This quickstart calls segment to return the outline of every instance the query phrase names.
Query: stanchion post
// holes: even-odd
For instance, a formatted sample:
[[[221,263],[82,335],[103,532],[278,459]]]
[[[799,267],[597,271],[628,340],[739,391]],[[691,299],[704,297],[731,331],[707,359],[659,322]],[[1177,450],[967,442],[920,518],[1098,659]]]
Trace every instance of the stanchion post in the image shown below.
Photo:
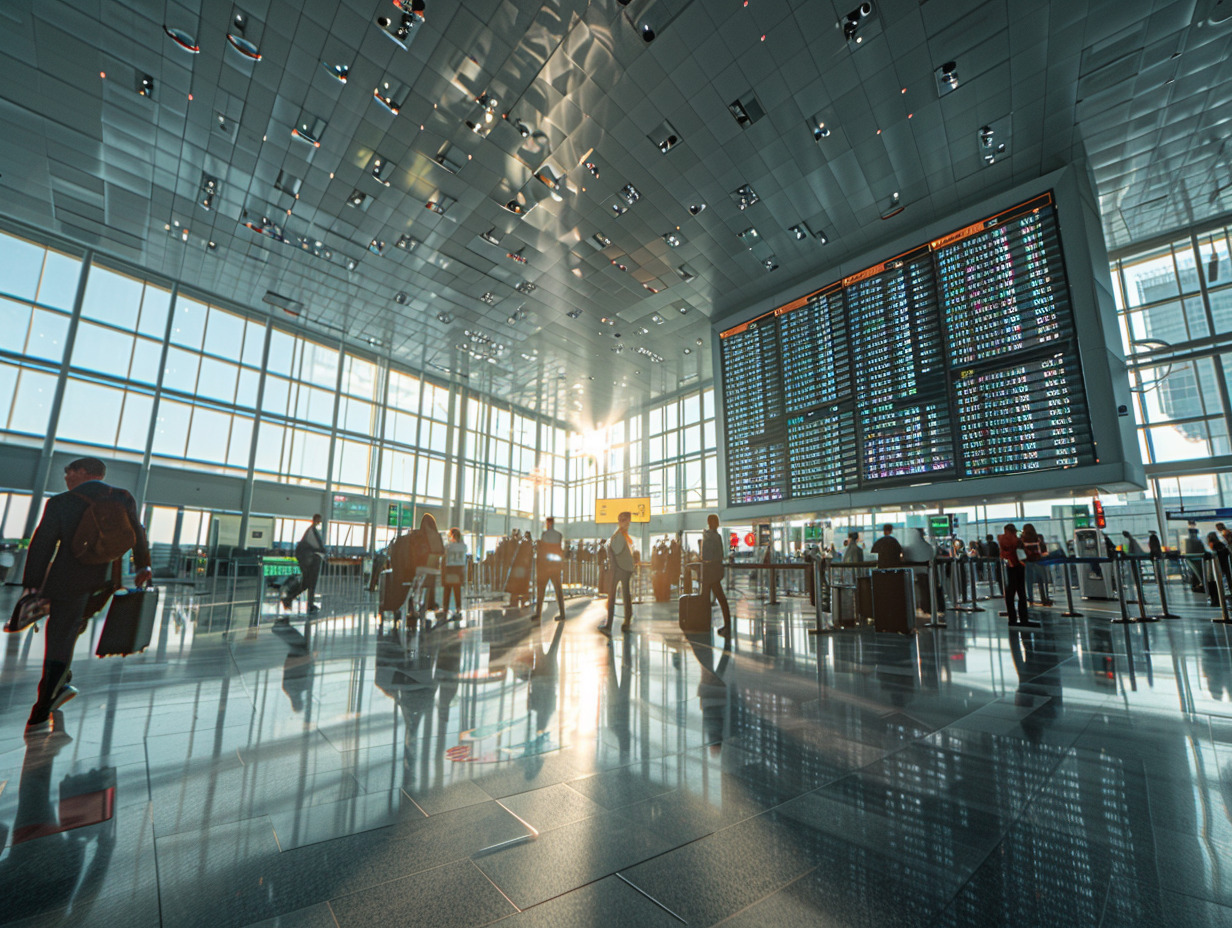
[[[1145,601],[1144,590],[1141,575],[1140,560],[1135,558],[1130,561],[1131,573],[1133,577],[1139,611],[1139,622],[1150,622],[1159,621],[1159,617],[1147,614],[1145,608]]]
[[[1004,559],[998,558],[999,572],[999,576],[1001,588],[1004,592],[1008,581],[1006,570],[1007,566]],[[1010,618],[1010,614],[1008,610],[999,610],[998,616]]]
[[[1171,613],[1168,607],[1166,591],[1166,560],[1163,558],[1153,558],[1155,575],[1157,585],[1161,599],[1161,611],[1156,618],[1171,619],[1178,619],[1181,617]]]
[[[1065,559],[1062,563],[1067,603],[1067,611],[1062,613],[1063,617],[1080,617],[1083,615],[1075,611],[1073,601],[1070,565],[1069,559]]]
[[[769,567],[769,598],[768,605],[778,605],[777,594],[777,572],[772,561]]]
[[[1126,600],[1124,594],[1122,566],[1121,558],[1117,556],[1112,557],[1113,573],[1116,583],[1116,587],[1119,594],[1117,597],[1121,617],[1118,619],[1115,618],[1110,621],[1119,624],[1126,624],[1136,621],[1129,617],[1126,607]]]
[[[971,600],[971,612],[982,612],[986,610],[978,606],[978,595],[976,574],[977,570],[977,566],[974,560],[968,559],[970,578]]]
[[[938,615],[937,606],[937,588],[935,572],[936,565],[934,560],[929,560],[927,577],[931,618],[930,622],[926,623],[926,627],[935,628],[944,628],[948,627],[944,619],[944,614]]]

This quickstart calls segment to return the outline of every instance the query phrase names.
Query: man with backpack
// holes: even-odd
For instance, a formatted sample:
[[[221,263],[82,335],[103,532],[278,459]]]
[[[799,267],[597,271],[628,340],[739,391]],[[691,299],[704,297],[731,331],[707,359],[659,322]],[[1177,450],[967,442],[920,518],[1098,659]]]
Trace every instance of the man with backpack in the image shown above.
[[[87,457],[70,462],[63,471],[67,492],[50,497],[31,541],[22,582],[26,593],[37,593],[49,601],[50,611],[44,628],[45,655],[42,679],[26,729],[27,735],[51,730],[51,713],[79,694],[72,685],[70,666],[77,637],[85,628],[87,619],[101,609],[113,591],[120,587],[121,559],[131,548],[137,569],[136,583],[140,588],[151,583],[150,555],[146,534],[138,516],[134,498],[128,491],[105,484],[106,465],[97,458]]]

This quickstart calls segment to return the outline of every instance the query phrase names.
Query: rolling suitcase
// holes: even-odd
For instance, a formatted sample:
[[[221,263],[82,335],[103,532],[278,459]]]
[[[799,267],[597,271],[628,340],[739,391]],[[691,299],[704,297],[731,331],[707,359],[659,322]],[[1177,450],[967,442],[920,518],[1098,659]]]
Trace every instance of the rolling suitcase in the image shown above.
[[[874,627],[879,632],[893,632],[908,635],[914,628],[915,613],[913,573],[910,569],[872,570],[871,586]]]
[[[687,594],[680,596],[678,605],[680,629],[686,633],[709,632],[711,625],[711,613],[710,604],[699,594]]]
[[[118,590],[112,598],[96,648],[96,656],[100,657],[138,653],[146,649],[150,644],[160,592],[156,587],[141,589]]]

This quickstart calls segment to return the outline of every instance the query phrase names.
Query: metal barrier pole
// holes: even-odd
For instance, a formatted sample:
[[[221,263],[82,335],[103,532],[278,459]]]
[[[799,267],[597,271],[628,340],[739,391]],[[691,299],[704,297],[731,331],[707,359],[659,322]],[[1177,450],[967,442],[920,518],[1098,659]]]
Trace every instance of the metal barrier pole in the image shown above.
[[[934,628],[944,628],[948,627],[944,619],[944,612],[939,618],[937,610],[937,598],[936,594],[937,586],[935,580],[935,561],[929,560],[927,578],[931,618],[925,627]]]
[[[777,592],[777,572],[772,561],[769,567],[769,596],[768,605],[778,605]]]
[[[1111,560],[1114,567],[1113,574],[1115,578],[1117,589],[1122,594],[1117,596],[1121,617],[1118,619],[1115,618],[1110,621],[1119,624],[1127,624],[1135,621],[1128,616],[1125,597],[1123,594],[1123,585],[1122,562],[1121,557],[1117,556]]]
[[[1067,610],[1061,615],[1064,617],[1080,617],[1083,615],[1075,611],[1073,602],[1070,564],[1067,558],[1062,564],[1067,604]]]
[[[841,615],[842,617],[842,588],[835,588],[831,583],[831,600],[832,612],[831,610],[832,624],[837,632],[842,626]],[[834,595],[837,591],[837,596]]]
[[[1159,621],[1159,616],[1148,616],[1145,609],[1145,599],[1140,568],[1140,560],[1136,559],[1132,559],[1130,563],[1132,576],[1133,576],[1139,610],[1139,622],[1150,622]]]
[[[1155,577],[1161,600],[1161,612],[1154,618],[1169,619],[1178,619],[1182,617],[1169,612],[1166,593],[1166,560],[1162,558],[1153,558],[1155,573]]]
[[[812,562],[811,566],[814,576],[815,628],[808,630],[810,634],[822,635],[839,631],[839,626],[835,619],[835,608],[834,591],[828,581],[829,562],[828,558],[818,558]],[[828,628],[822,625],[823,579],[825,587],[829,592],[831,619],[831,624]]]
[[[999,559],[999,578],[1003,592],[1008,580],[1006,570],[1006,563],[1004,559]],[[999,610],[998,616],[1010,618],[1010,614],[1008,610]]]
[[[975,561],[969,559],[968,563],[969,565],[971,600],[970,612],[982,612],[986,610],[978,606],[978,595],[976,573],[977,566]]]

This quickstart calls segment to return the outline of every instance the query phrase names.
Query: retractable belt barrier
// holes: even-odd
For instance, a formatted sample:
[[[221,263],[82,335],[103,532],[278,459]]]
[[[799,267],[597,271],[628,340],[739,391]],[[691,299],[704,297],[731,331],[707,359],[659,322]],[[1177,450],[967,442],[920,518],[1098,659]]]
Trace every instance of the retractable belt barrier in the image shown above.
[[[1049,557],[1027,563],[1038,569],[1062,568],[1066,597],[1066,610],[1060,614],[1064,617],[1082,617],[1074,606],[1071,566],[1082,564],[1111,566],[1121,616],[1109,620],[1115,623],[1143,623],[1182,618],[1169,610],[1166,585],[1168,578],[1165,567],[1168,562],[1185,563],[1200,577],[1213,576],[1221,616],[1213,622],[1232,624],[1229,612],[1230,593],[1225,588],[1225,581],[1232,582],[1222,569],[1213,553],[1191,554],[1165,552],[1160,555],[1119,553],[1114,557]],[[925,627],[946,627],[943,617],[938,616],[936,600],[938,567],[947,570],[956,611],[984,611],[976,605],[977,599],[977,565],[991,565],[993,569],[986,572],[991,595],[994,576],[1003,573],[1005,563],[1001,558],[962,557],[957,559],[939,558],[925,562],[902,561],[896,568],[927,568],[931,620]],[[850,576],[851,572],[870,571],[881,567],[877,561],[843,562],[819,557],[810,564],[732,565],[746,569],[781,569],[813,568],[816,585],[816,624],[809,634],[824,634],[843,630],[842,595],[830,596],[830,624],[824,625],[823,588],[833,591],[857,590],[859,576],[846,581],[831,578],[833,571],[840,577]],[[1160,596],[1160,612],[1147,614],[1142,566],[1145,561],[1152,566],[1154,580]],[[1136,600],[1126,600],[1126,568],[1129,572]],[[1132,602],[1138,606],[1138,616],[1130,616],[1126,606]],[[969,585],[958,576],[965,568],[968,573]],[[1000,576],[1002,590],[1005,583],[1005,576]],[[965,599],[969,588],[970,600]],[[858,601],[852,605],[858,610]]]

